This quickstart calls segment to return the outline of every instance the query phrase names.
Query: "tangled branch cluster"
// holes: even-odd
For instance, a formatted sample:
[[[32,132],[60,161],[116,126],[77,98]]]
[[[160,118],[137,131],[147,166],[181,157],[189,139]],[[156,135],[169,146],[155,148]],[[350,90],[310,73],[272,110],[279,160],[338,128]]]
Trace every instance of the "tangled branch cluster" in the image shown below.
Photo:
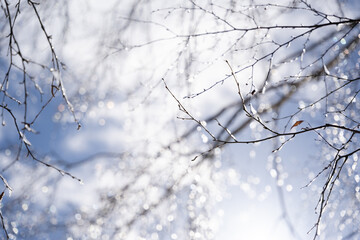
[[[118,163],[114,174],[119,184],[112,188],[99,190],[99,206],[92,210],[79,209],[73,218],[62,223],[64,227],[79,237],[86,231],[94,238],[125,239],[131,232],[140,230],[141,235],[158,237],[165,229],[180,228],[183,235],[172,233],[172,238],[183,237],[212,239],[214,235],[210,222],[211,207],[217,203],[211,197],[213,193],[220,198],[216,189],[219,179],[218,169],[221,152],[231,146],[243,144],[255,144],[272,141],[274,146],[271,154],[278,156],[283,148],[303,136],[315,136],[321,155],[320,161],[322,165],[306,188],[315,182],[321,182],[313,239],[318,238],[326,220],[326,210],[339,211],[333,197],[340,182],[348,183],[350,199],[346,204],[348,208],[356,207],[349,218],[355,219],[360,210],[357,206],[360,199],[360,188],[355,186],[360,180],[356,165],[359,148],[357,144],[360,124],[359,86],[360,20],[358,16],[352,17],[347,15],[349,6],[342,7],[341,1],[333,0],[337,10],[332,13],[313,2],[302,0],[287,1],[283,4],[227,1],[196,1],[190,0],[183,4],[164,4],[135,1],[130,5],[128,15],[116,17],[108,37],[102,37],[101,45],[106,46],[103,62],[116,56],[159,54],[159,49],[172,49],[163,56],[156,55],[150,59],[156,63],[158,68],[146,71],[154,65],[137,67],[140,76],[150,81],[152,85],[139,105],[150,104],[154,90],[164,86],[168,97],[174,99],[180,111],[178,119],[186,121],[186,128],[179,130],[173,138],[160,146],[148,146],[150,140],[143,145],[141,152],[111,153],[96,154],[75,163],[66,163],[67,170],[98,159],[111,159]],[[76,179],[72,174],[44,161],[37,157],[27,136],[36,133],[34,125],[45,108],[60,94],[80,127],[72,106],[66,94],[61,76],[66,67],[58,58],[49,33],[38,11],[39,4],[30,0],[25,3],[19,0],[15,5],[6,0],[1,0],[1,6],[6,24],[1,31],[9,33],[0,41],[7,41],[6,62],[0,62],[2,80],[0,90],[2,101],[0,105],[3,125],[10,125],[6,121],[7,117],[11,120],[21,141],[16,158],[5,170],[20,158],[20,153],[24,151],[34,160]],[[17,25],[23,9],[30,9],[40,31],[46,40],[48,57],[40,63],[34,60],[23,50]],[[205,117],[199,117],[191,104],[202,97],[217,98],[215,92],[223,89],[225,85],[230,85],[229,100],[216,99],[217,106],[212,109],[205,109]],[[278,185],[280,200],[286,221],[295,237],[296,231],[286,208],[281,186]],[[277,182],[282,181],[281,161],[271,163]],[[41,107],[31,101],[32,94],[41,97]],[[348,237],[359,233],[349,226]],[[145,33],[139,38],[129,38],[125,36]],[[203,138],[199,148],[197,136],[200,132]],[[11,189],[4,178],[0,175],[7,189]],[[185,220],[174,223],[174,216]],[[2,214],[3,228],[8,237]],[[136,89],[129,96],[138,94]],[[140,87],[147,85],[140,81]]]

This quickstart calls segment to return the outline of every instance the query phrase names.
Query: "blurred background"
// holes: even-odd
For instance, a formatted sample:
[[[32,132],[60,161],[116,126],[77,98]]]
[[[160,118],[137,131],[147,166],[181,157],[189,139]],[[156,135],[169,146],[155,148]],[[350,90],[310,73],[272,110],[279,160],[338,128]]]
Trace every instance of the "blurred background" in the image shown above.
[[[260,1],[256,0],[236,1],[229,0],[171,1],[126,0],[90,1],[17,1],[1,0],[0,51],[1,102],[0,155],[2,239],[152,239],[255,239],[356,239],[359,235],[360,176],[358,167],[359,103],[360,30],[359,25],[360,3],[355,0],[332,0],[327,2],[295,0]]]

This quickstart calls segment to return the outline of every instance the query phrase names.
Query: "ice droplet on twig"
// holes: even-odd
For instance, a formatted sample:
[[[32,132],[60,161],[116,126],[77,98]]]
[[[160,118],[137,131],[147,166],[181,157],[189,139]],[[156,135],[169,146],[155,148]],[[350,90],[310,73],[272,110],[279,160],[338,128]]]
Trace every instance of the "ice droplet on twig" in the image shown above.
[[[24,135],[21,131],[20,134],[22,140],[26,145],[31,146],[31,145],[30,141],[26,138],[25,133]]]
[[[256,113],[257,115],[257,112],[251,103],[250,104],[250,109],[251,113],[255,115]]]
[[[303,62],[303,58],[306,51],[306,50],[307,49],[303,48],[300,61]]]
[[[267,84],[268,86],[268,82],[267,80],[264,84],[263,89],[262,87],[262,92],[260,93],[264,94],[266,92]]]
[[[330,75],[330,73],[328,69],[324,63],[323,68],[324,66],[324,72],[328,75]]]

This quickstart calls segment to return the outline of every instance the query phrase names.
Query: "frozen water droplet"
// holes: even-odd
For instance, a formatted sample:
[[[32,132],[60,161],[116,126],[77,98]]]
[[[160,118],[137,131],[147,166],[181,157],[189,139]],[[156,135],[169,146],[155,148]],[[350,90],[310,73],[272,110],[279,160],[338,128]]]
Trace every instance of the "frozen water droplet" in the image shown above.
[[[201,135],[201,136],[203,143],[207,143],[208,141],[208,137],[204,134]]]
[[[263,88],[261,92],[263,95],[266,91],[266,86],[268,85],[268,81],[265,81]]]
[[[301,57],[300,60],[302,63],[304,55],[306,51],[305,47],[302,51]]]
[[[275,169],[271,169],[270,172],[271,177],[275,178],[276,176],[277,178],[277,171]]]
[[[202,121],[200,122],[202,126],[206,127],[207,123],[206,121]]]
[[[264,86],[262,90],[262,94],[264,94],[266,91],[266,87]]]
[[[26,145],[31,146],[31,143],[30,142],[22,132],[20,134],[22,140]]]
[[[257,115],[257,112],[251,103],[250,104],[250,109],[251,113],[255,115],[256,113]]]
[[[330,73],[328,69],[324,63],[324,70],[327,75],[330,75]]]

